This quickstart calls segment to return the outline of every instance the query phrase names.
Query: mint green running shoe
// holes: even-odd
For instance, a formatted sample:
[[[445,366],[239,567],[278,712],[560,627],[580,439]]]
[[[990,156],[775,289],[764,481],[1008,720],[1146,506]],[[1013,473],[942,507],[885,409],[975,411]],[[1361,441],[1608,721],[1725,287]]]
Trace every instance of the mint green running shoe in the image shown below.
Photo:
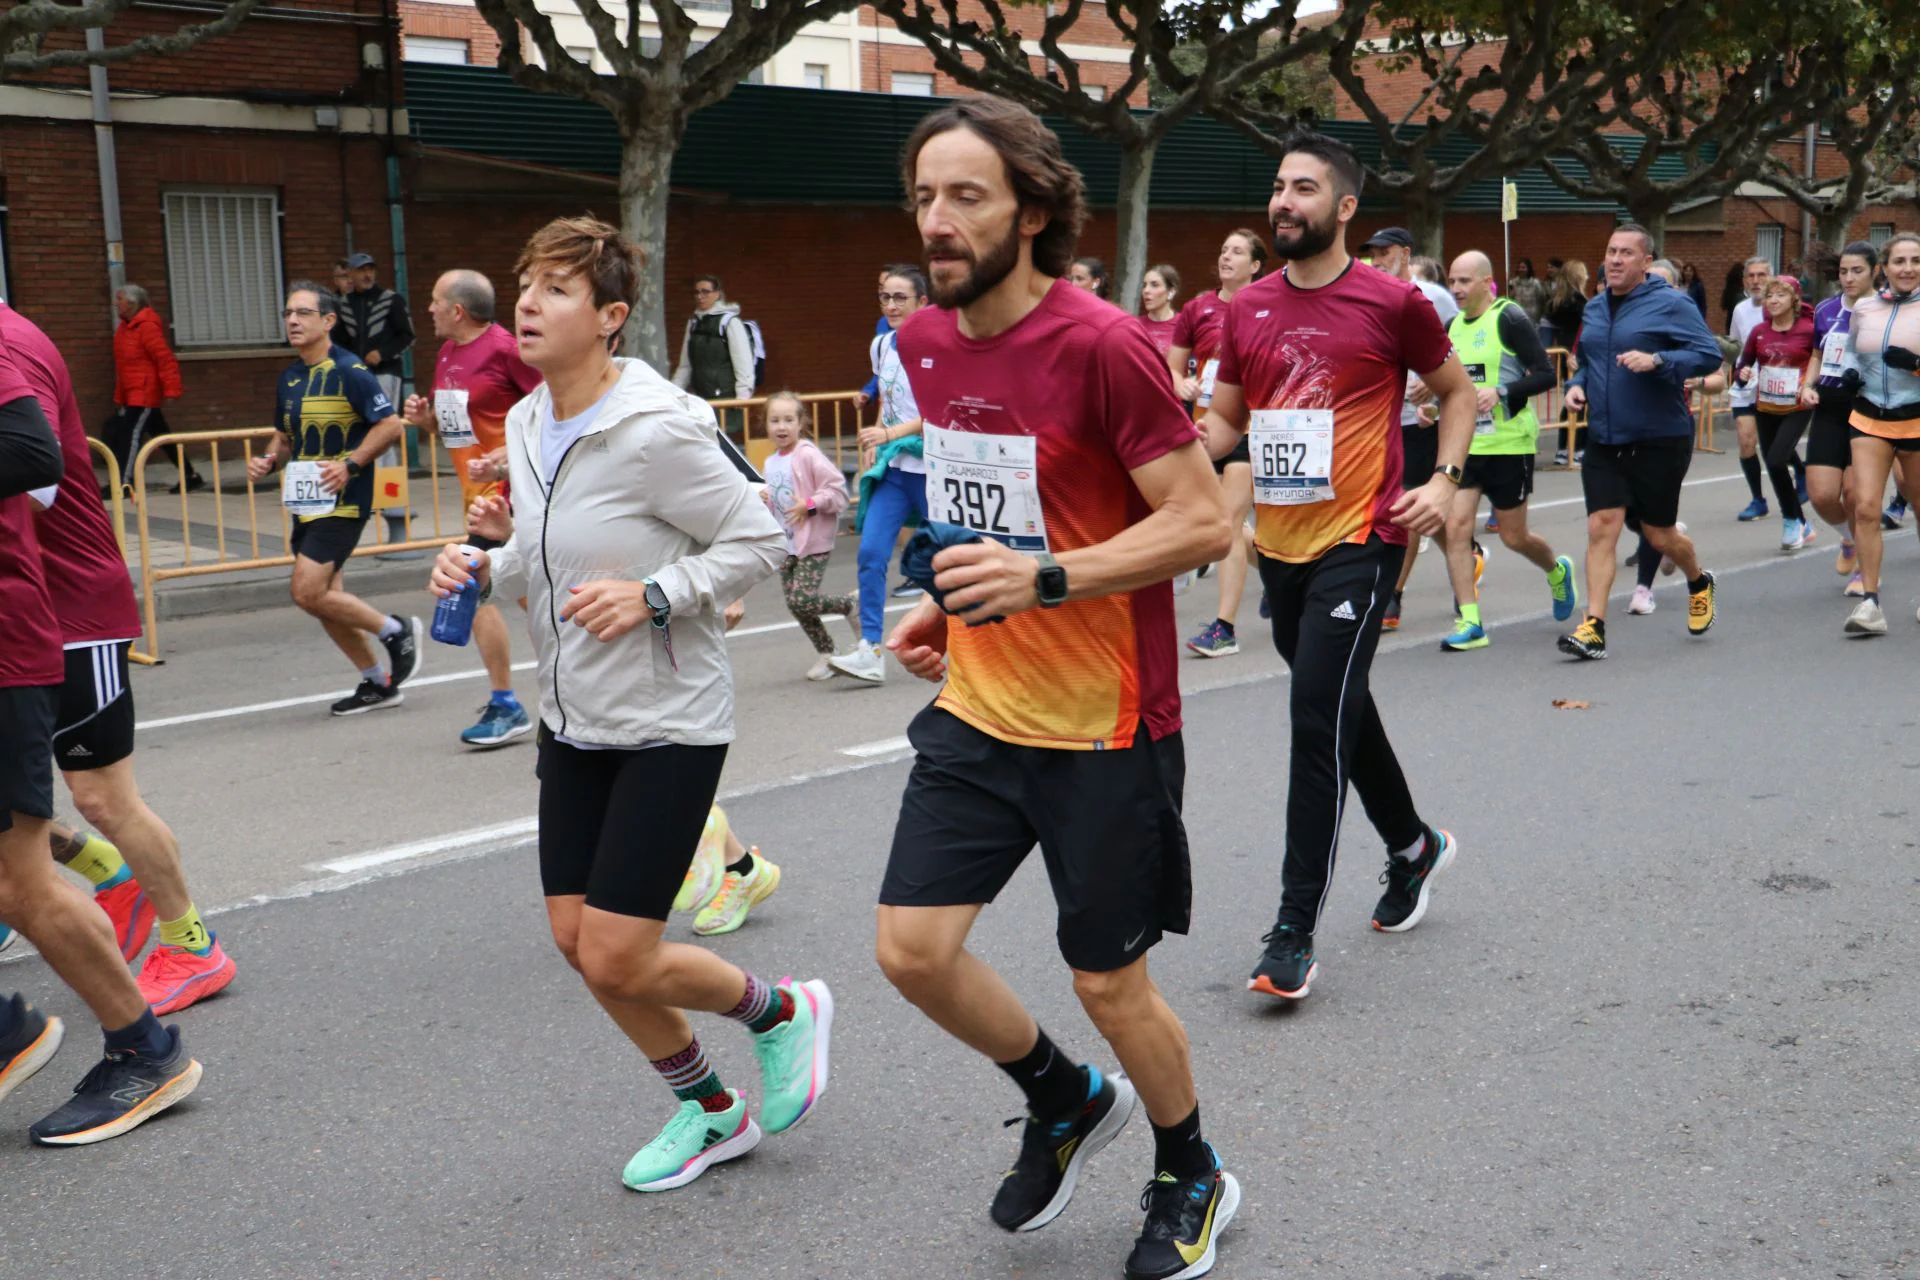
[[[736,1090],[729,1090],[733,1104],[727,1111],[708,1113],[698,1101],[685,1101],[657,1137],[634,1155],[625,1167],[622,1178],[623,1184],[634,1191],[655,1192],[677,1188],[693,1181],[713,1165],[743,1156],[759,1144],[763,1133],[750,1116],[743,1096]]]
[[[1556,558],[1555,567],[1562,572],[1557,582],[1549,574],[1549,582],[1553,603],[1552,609],[1555,621],[1567,621],[1579,605],[1579,595],[1574,563],[1570,557],[1562,555]]]
[[[830,991],[824,982],[817,979],[798,983],[786,978],[776,985],[789,993],[794,1001],[794,1014],[788,1021],[750,1038],[761,1068],[763,1095],[760,1114],[767,1133],[778,1134],[795,1126],[809,1114],[828,1084],[829,1039],[834,1007]]]

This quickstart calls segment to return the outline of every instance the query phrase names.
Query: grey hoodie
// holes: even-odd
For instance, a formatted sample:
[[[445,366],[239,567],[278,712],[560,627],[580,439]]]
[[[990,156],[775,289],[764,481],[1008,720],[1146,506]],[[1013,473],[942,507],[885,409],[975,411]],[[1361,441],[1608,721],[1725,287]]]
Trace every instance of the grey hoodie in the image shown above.
[[[583,744],[630,747],[659,742],[711,745],[730,742],[734,736],[732,682],[721,611],[781,564],[787,552],[780,526],[716,443],[716,419],[706,403],[674,387],[642,361],[618,358],[621,375],[594,422],[561,459],[549,494],[539,428],[552,396],[544,383],[509,411],[506,429],[515,529],[507,543],[490,554],[495,591],[515,593],[524,582],[529,630],[538,656],[541,718],[551,731]],[[607,643],[560,616],[572,587],[599,579],[644,580],[653,577],[670,600],[671,663],[661,631],[647,624]]]

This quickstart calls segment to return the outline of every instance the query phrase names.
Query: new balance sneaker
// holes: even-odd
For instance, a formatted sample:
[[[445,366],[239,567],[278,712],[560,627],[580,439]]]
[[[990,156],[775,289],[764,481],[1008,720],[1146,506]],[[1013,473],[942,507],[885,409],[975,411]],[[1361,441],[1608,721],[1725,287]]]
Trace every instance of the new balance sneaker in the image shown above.
[[[1262,940],[1266,948],[1248,982],[1248,989],[1286,1000],[1301,1000],[1309,994],[1311,981],[1317,974],[1317,964],[1313,957],[1313,935],[1290,925],[1278,924]]]
[[[1606,640],[1595,619],[1588,617],[1573,632],[1559,637],[1557,645],[1562,652],[1584,659],[1597,660],[1606,658]]]
[[[0,1003],[12,1003],[14,1029],[0,1040],[0,1101],[34,1075],[54,1057],[63,1041],[64,1029],[60,1018],[47,1016],[16,993]]]
[[[1198,1179],[1179,1180],[1164,1171],[1145,1186],[1140,1203],[1146,1215],[1140,1234],[1124,1268],[1127,1280],[1190,1280],[1208,1274],[1215,1264],[1217,1243],[1237,1212],[1242,1195],[1236,1178],[1223,1169],[1215,1153],[1213,1171]]]
[[[375,710],[396,707],[404,702],[404,693],[392,684],[377,684],[370,680],[363,679],[353,692],[330,705],[330,713],[335,716],[351,716]]]
[[[700,936],[717,936],[735,931],[743,925],[751,908],[762,902],[778,888],[781,880],[781,868],[762,855],[757,846],[748,850],[753,858],[753,867],[744,874],[729,870],[724,871],[721,887],[708,904],[698,912],[692,930]]]
[[[1460,652],[1487,647],[1491,642],[1482,624],[1469,622],[1457,618],[1457,627],[1454,633],[1444,638],[1440,643],[1443,651],[1452,652]]]
[[[1741,522],[1749,522],[1764,518],[1769,514],[1770,508],[1763,498],[1755,498],[1737,514],[1737,520]]]
[[[1401,618],[1402,594],[1396,590],[1390,597],[1382,616],[1382,630],[1388,632],[1394,632],[1399,629]]]
[[[885,678],[885,662],[883,652],[873,644],[863,638],[856,649],[846,655],[834,655],[828,658],[828,664],[836,672],[870,684],[882,684]]]
[[[202,1076],[202,1065],[188,1055],[177,1027],[167,1027],[170,1050],[163,1056],[150,1058],[133,1051],[109,1052],[87,1073],[63,1107],[29,1127],[31,1141],[41,1145],[58,1146],[88,1145],[120,1136],[180,1102],[195,1090]]]
[[[698,912],[708,904],[720,890],[725,876],[725,851],[728,841],[729,823],[726,815],[719,805],[712,805],[694,855],[672,906],[675,912]]]
[[[205,956],[182,947],[163,944],[150,955],[137,976],[139,989],[157,1016],[182,1010],[225,989],[236,975],[236,967],[216,939]]]
[[[490,701],[481,708],[478,721],[460,733],[459,738],[463,744],[480,749],[496,748],[533,732],[531,719],[524,706],[518,704],[508,707]]]
[[[396,614],[392,619],[402,625],[400,631],[381,640],[389,658],[389,684],[397,690],[419,672],[423,650],[424,627],[420,617],[399,618]]]
[[[1656,611],[1657,605],[1652,588],[1645,585],[1635,584],[1627,609],[1629,615],[1647,615]]]
[[[1449,868],[1457,853],[1457,842],[1444,830],[1430,828],[1421,853],[1413,859],[1396,858],[1390,854],[1380,880],[1386,887],[1373,912],[1372,925],[1375,930],[1386,932],[1402,932],[1410,930],[1420,922],[1428,908],[1433,878]]]
[[[1706,632],[1713,624],[1717,615],[1716,607],[1717,581],[1712,573],[1703,569],[1701,573],[1705,584],[1699,591],[1689,591],[1689,603],[1688,630],[1691,635],[1697,636]]]
[[[1186,647],[1197,655],[1206,658],[1215,658],[1237,654],[1239,650],[1236,634],[1228,629],[1216,618],[1207,624],[1200,632],[1186,641]]]
[[[629,1160],[621,1176],[624,1186],[639,1192],[658,1192],[683,1186],[693,1181],[713,1165],[745,1155],[761,1142],[762,1133],[749,1114],[745,1100],[737,1090],[726,1090],[733,1103],[726,1111],[707,1112],[698,1101],[684,1101],[660,1133]]]
[[[1844,634],[1855,637],[1887,635],[1888,626],[1882,607],[1872,598],[1861,598],[1849,614],[1844,625]]]
[[[1570,557],[1562,555],[1556,558],[1555,567],[1559,572],[1558,578],[1549,573],[1549,583],[1554,620],[1563,622],[1569,619],[1579,604],[1579,594],[1575,565]]]
[[[97,891],[94,896],[95,903],[104,911],[112,925],[116,943],[124,959],[130,964],[146,946],[156,922],[156,912],[145,892],[134,879],[130,878],[114,886]]]
[[[1128,1122],[1136,1104],[1136,1093],[1124,1076],[1108,1077],[1088,1063],[1080,1067],[1088,1083],[1086,1105],[1067,1116],[1049,1121],[1026,1115],[1019,1155],[998,1186],[989,1212],[994,1223],[1009,1232],[1036,1231],[1052,1222],[1070,1202],[1085,1162],[1112,1141]]]
[[[785,978],[777,986],[788,992],[795,1004],[792,1018],[750,1039],[760,1066],[763,1086],[762,1119],[767,1133],[778,1134],[795,1126],[809,1114],[827,1087],[829,1072],[829,1040],[834,1008],[832,996],[825,982],[817,979],[799,983]]]

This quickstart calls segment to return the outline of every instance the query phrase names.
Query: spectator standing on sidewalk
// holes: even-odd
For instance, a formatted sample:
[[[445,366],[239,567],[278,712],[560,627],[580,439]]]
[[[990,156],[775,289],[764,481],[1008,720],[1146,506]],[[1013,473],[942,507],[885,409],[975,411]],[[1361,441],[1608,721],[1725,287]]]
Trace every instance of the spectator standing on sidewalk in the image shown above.
[[[694,292],[696,309],[685,330],[680,356],[671,381],[678,387],[708,401],[752,398],[756,386],[755,359],[751,335],[740,319],[740,306],[725,299],[723,283],[718,276],[704,275],[695,279]],[[744,414],[737,409],[717,413],[724,433],[733,434],[744,428]]]
[[[150,439],[170,432],[161,409],[166,401],[179,398],[184,390],[178,362],[167,341],[164,323],[151,306],[146,289],[130,282],[115,293],[114,303],[119,319],[114,335],[115,380],[114,395],[116,410],[103,432],[103,440],[113,452],[124,485],[132,483],[131,466],[141,447]],[[187,461],[184,482],[189,490],[203,489],[206,483]]]
[[[351,291],[340,298],[338,344],[359,357],[374,375],[391,404],[401,406],[403,358],[416,339],[405,297],[378,284],[376,259],[367,252],[355,252],[343,260],[350,276]],[[388,524],[388,541],[405,540],[405,508],[397,507],[379,509]],[[404,466],[404,441],[397,441],[375,464],[381,468],[396,468]],[[417,552],[402,558],[415,558]]]

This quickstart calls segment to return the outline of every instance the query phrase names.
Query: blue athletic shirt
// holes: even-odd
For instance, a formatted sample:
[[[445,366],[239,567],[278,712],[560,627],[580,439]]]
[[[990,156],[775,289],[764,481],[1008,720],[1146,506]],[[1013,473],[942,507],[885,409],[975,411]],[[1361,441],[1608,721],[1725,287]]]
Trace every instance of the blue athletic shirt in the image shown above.
[[[371,426],[396,415],[395,407],[371,370],[356,356],[336,343],[320,363],[310,366],[298,358],[284,370],[278,382],[276,427],[291,441],[293,461],[344,460],[362,444]],[[370,464],[344,486],[333,511],[326,517],[299,517],[302,521],[318,518],[361,518],[373,509],[374,469]]]

